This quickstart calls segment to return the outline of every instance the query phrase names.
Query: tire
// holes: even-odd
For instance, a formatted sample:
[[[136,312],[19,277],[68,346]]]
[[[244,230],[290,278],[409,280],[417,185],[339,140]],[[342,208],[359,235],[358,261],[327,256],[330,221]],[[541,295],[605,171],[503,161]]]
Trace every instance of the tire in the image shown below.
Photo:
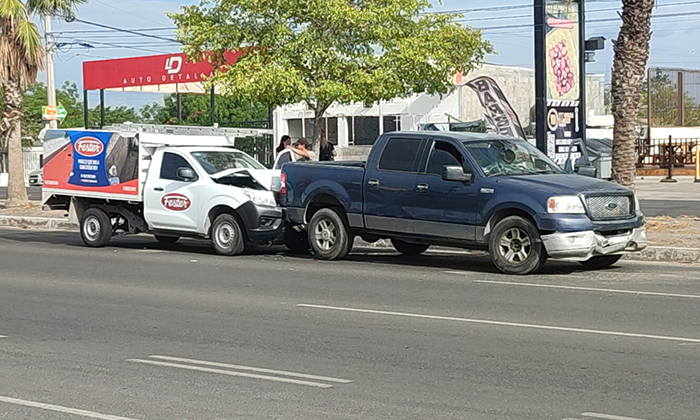
[[[519,216],[510,216],[498,222],[490,234],[489,243],[489,252],[493,263],[502,273],[516,275],[525,275],[535,273],[540,270],[546,261],[547,254],[537,229],[532,222]]]
[[[622,255],[609,255],[605,256],[599,256],[593,257],[589,260],[580,262],[583,267],[587,269],[593,270],[606,268],[615,264],[622,258]]]
[[[395,249],[403,255],[412,256],[420,255],[428,249],[430,245],[424,244],[418,244],[406,242],[398,239],[391,239],[392,244]]]
[[[105,247],[109,242],[112,235],[112,225],[111,220],[105,212],[96,208],[89,208],[82,214],[80,226],[81,237],[85,245],[89,247]]]
[[[211,239],[213,247],[218,254],[228,256],[240,255],[245,249],[243,234],[239,223],[233,215],[224,213],[218,216],[213,223],[211,230]]]
[[[180,237],[178,236],[168,236],[154,235],[155,239],[160,243],[165,245],[169,245],[174,244],[179,241]]]
[[[298,231],[290,227],[286,231],[284,240],[285,246],[289,249],[291,253],[298,254],[305,254],[309,253],[310,248],[309,237],[307,231]]]
[[[347,256],[352,247],[352,238],[346,223],[344,219],[334,210],[327,207],[316,212],[311,219],[308,230],[308,240],[314,254],[319,258],[325,260],[335,260],[342,259]]]

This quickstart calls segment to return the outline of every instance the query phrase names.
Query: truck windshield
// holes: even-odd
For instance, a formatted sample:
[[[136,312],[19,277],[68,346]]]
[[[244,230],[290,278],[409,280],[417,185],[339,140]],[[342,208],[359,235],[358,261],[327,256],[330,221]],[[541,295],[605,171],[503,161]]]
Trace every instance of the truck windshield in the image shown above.
[[[266,169],[262,165],[249,156],[241,152],[207,151],[192,152],[192,155],[207,173],[211,175],[230,169]]]
[[[514,139],[495,139],[480,141],[468,141],[464,142],[465,147],[476,162],[481,168],[486,176],[519,175],[525,175],[555,173],[563,173],[563,171],[543,153],[526,141]]]

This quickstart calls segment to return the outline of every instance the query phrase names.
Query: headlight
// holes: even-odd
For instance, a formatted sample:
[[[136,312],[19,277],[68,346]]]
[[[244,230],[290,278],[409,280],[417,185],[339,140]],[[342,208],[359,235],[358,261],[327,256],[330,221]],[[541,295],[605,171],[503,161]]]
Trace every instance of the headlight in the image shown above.
[[[585,210],[581,199],[577,196],[562,196],[558,197],[552,197],[547,200],[547,207],[548,213],[565,214],[585,214]]]
[[[268,191],[264,191],[248,189],[242,189],[243,193],[256,205],[276,207],[276,203],[272,192]]]

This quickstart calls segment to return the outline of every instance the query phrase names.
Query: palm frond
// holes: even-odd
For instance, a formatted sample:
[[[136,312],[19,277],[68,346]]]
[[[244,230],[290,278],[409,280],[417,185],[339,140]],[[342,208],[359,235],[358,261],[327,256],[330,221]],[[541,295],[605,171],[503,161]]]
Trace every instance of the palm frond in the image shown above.
[[[23,15],[26,15],[26,10],[24,5],[21,1],[17,0],[0,0],[0,19],[6,19],[12,22],[18,19],[21,19]]]
[[[37,14],[44,16],[63,15],[67,15],[71,14],[74,8],[79,5],[87,3],[89,0],[28,0],[25,2],[30,13]]]

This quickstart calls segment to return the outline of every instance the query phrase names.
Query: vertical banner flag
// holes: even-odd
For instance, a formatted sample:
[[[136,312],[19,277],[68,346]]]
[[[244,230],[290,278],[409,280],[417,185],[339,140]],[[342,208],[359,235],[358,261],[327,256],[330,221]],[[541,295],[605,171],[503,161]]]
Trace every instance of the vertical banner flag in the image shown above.
[[[483,76],[465,83],[476,92],[485,111],[485,115],[490,124],[502,135],[527,139],[517,114],[513,109],[495,80],[489,77]]]

